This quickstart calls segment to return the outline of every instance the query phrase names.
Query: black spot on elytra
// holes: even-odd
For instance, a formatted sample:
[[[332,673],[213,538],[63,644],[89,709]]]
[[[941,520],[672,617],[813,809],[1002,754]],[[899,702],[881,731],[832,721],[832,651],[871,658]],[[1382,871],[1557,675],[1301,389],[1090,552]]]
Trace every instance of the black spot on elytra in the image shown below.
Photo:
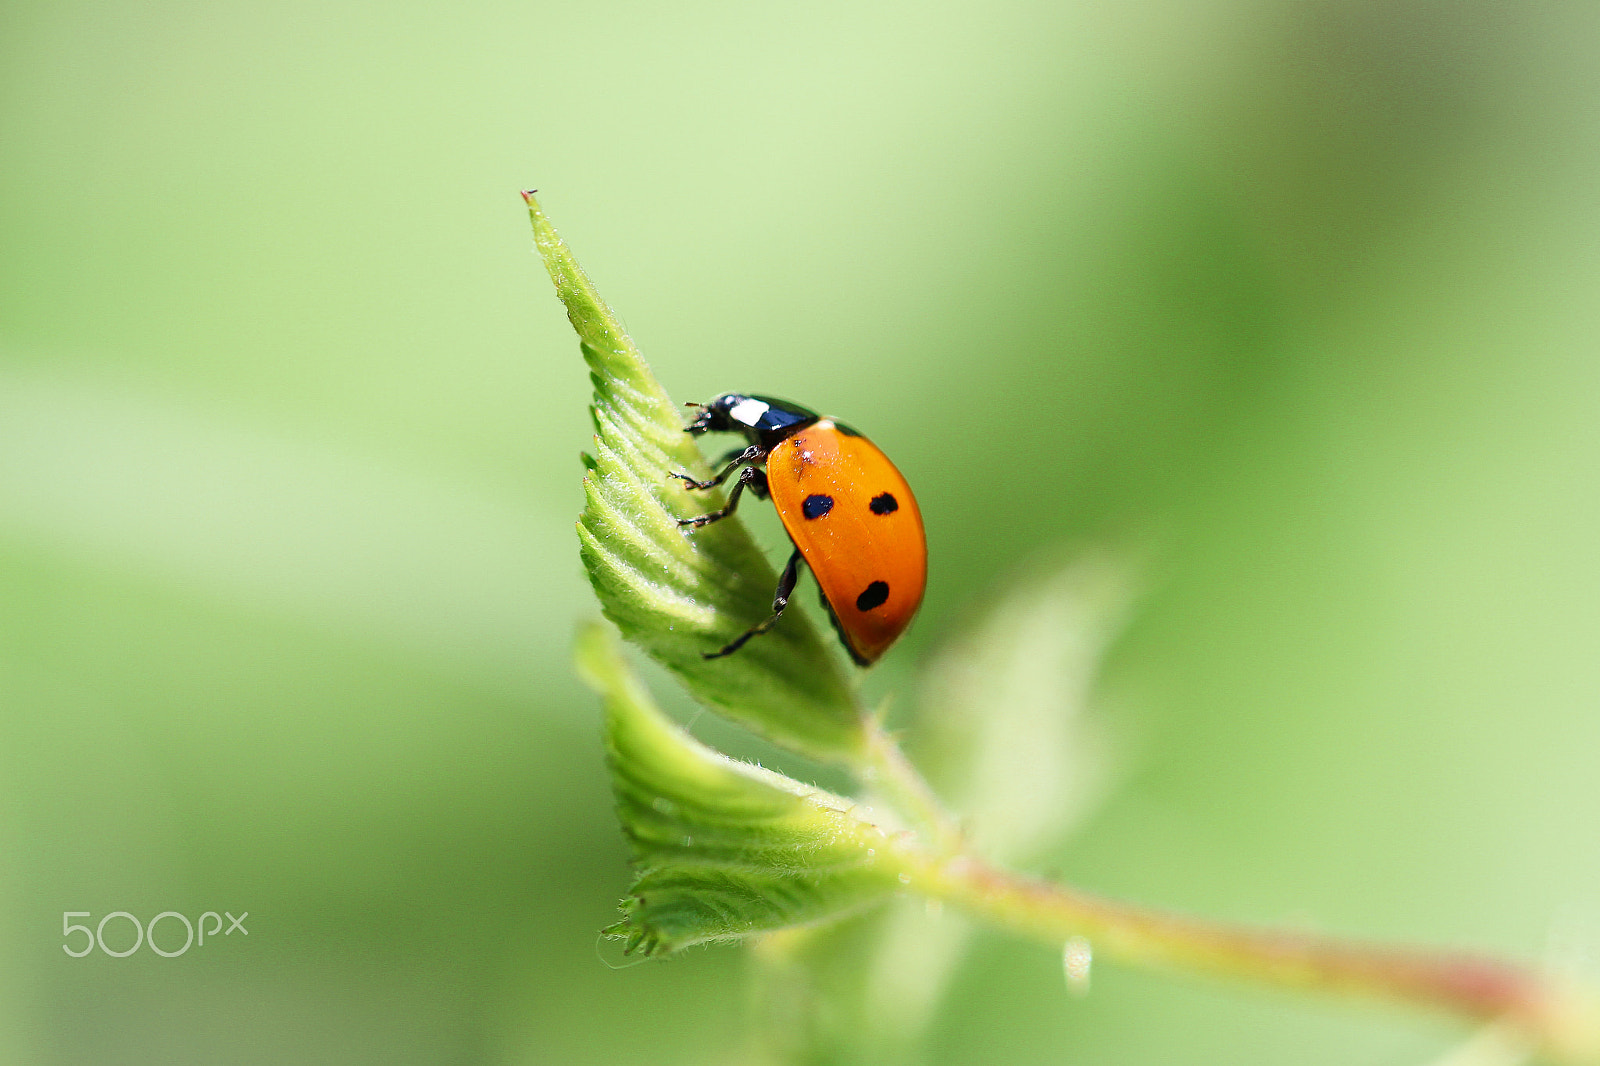
[[[887,491],[871,499],[869,506],[871,511],[878,515],[887,515],[896,512],[899,506],[895,497]]]
[[[877,580],[870,583],[856,599],[857,609],[864,612],[877,608],[887,601],[890,589],[887,583],[881,580]]]
[[[834,500],[831,496],[823,494],[812,494],[805,498],[802,505],[802,512],[805,518],[811,520],[821,518],[830,512],[834,504]]]

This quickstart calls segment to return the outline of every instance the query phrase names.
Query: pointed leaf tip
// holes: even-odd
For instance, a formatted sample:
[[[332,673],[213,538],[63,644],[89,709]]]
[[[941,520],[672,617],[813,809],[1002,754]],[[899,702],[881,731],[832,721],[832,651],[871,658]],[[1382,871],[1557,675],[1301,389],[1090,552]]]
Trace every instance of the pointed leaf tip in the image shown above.
[[[626,637],[679,676],[695,697],[724,716],[781,745],[828,762],[859,765],[867,750],[865,718],[841,659],[802,612],[792,606],[779,625],[732,656],[714,660],[703,658],[770,614],[777,574],[735,516],[687,536],[677,522],[716,509],[724,501],[721,492],[691,492],[670,476],[684,470],[704,479],[711,474],[680,412],[655,377],[630,338],[530,194],[528,204],[537,246],[578,337],[595,389],[591,411],[597,437],[583,477],[587,504],[580,521],[580,553],[604,612]]]

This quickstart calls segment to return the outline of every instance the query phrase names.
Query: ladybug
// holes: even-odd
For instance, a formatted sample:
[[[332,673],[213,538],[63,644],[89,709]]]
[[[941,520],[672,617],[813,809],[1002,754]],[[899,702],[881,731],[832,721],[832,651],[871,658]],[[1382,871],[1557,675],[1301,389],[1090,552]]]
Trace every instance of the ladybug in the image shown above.
[[[695,530],[733,514],[744,489],[771,500],[795,548],[778,581],[772,615],[717,651],[703,653],[707,659],[730,655],[753,637],[769,631],[782,614],[798,580],[799,565],[803,560],[816,577],[824,604],[847,652],[861,667],[873,664],[909,625],[924,595],[927,554],[920,509],[905,479],[882,451],[851,427],[799,405],[767,396],[727,392],[704,404],[688,404],[700,411],[685,432],[737,432],[750,444],[725,456],[726,467],[714,478],[701,482],[686,474],[672,474],[694,490],[711,489],[739,471],[725,508],[678,523]]]

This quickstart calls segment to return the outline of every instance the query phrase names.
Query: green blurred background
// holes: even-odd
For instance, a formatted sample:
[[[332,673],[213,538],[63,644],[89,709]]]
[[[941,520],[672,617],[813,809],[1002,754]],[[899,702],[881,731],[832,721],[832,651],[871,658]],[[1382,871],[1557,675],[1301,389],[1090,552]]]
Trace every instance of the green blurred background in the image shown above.
[[[1189,911],[1567,962],[1600,944],[1600,391],[1599,8],[1486,2],[896,3],[281,4],[9,0],[0,24],[0,1061],[27,1063],[655,1063],[719,1061],[743,1026],[744,952],[723,948],[615,972],[595,952],[628,874],[601,767],[595,706],[567,665],[572,624],[592,614],[573,539],[589,385],[515,193],[530,186],[678,399],[756,388],[837,413],[868,430],[916,485],[929,526],[932,584],[920,621],[870,684],[894,692],[1010,575],[1067,545],[1112,544],[1142,557],[1145,596],[1098,689],[1121,751],[1116,790],[1052,861],[1081,885]],[[1459,1034],[1436,1020],[1099,965],[1090,997],[1068,999],[1054,953],[987,934],[959,972],[932,1032],[932,1063],[1422,1063]],[[247,929],[175,958],[63,955],[61,912],[248,911]]]

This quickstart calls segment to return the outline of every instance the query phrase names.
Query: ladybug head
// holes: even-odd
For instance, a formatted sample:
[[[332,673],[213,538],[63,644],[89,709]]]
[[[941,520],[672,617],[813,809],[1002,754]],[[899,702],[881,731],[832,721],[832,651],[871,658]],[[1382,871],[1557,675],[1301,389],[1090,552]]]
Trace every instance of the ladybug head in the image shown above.
[[[765,412],[767,404],[753,404],[751,396],[735,393],[725,393],[704,404],[690,403],[685,405],[699,410],[698,414],[684,432],[693,433],[742,431],[750,429],[750,422],[736,417],[734,409],[740,409],[739,414],[748,411],[754,406],[759,406]]]
[[[738,393],[725,393],[704,404],[689,404],[699,410],[699,414],[685,430],[692,434],[711,432],[735,432],[744,436],[752,443],[768,449],[800,428],[817,422],[820,418],[815,412],[790,402],[766,396]]]

